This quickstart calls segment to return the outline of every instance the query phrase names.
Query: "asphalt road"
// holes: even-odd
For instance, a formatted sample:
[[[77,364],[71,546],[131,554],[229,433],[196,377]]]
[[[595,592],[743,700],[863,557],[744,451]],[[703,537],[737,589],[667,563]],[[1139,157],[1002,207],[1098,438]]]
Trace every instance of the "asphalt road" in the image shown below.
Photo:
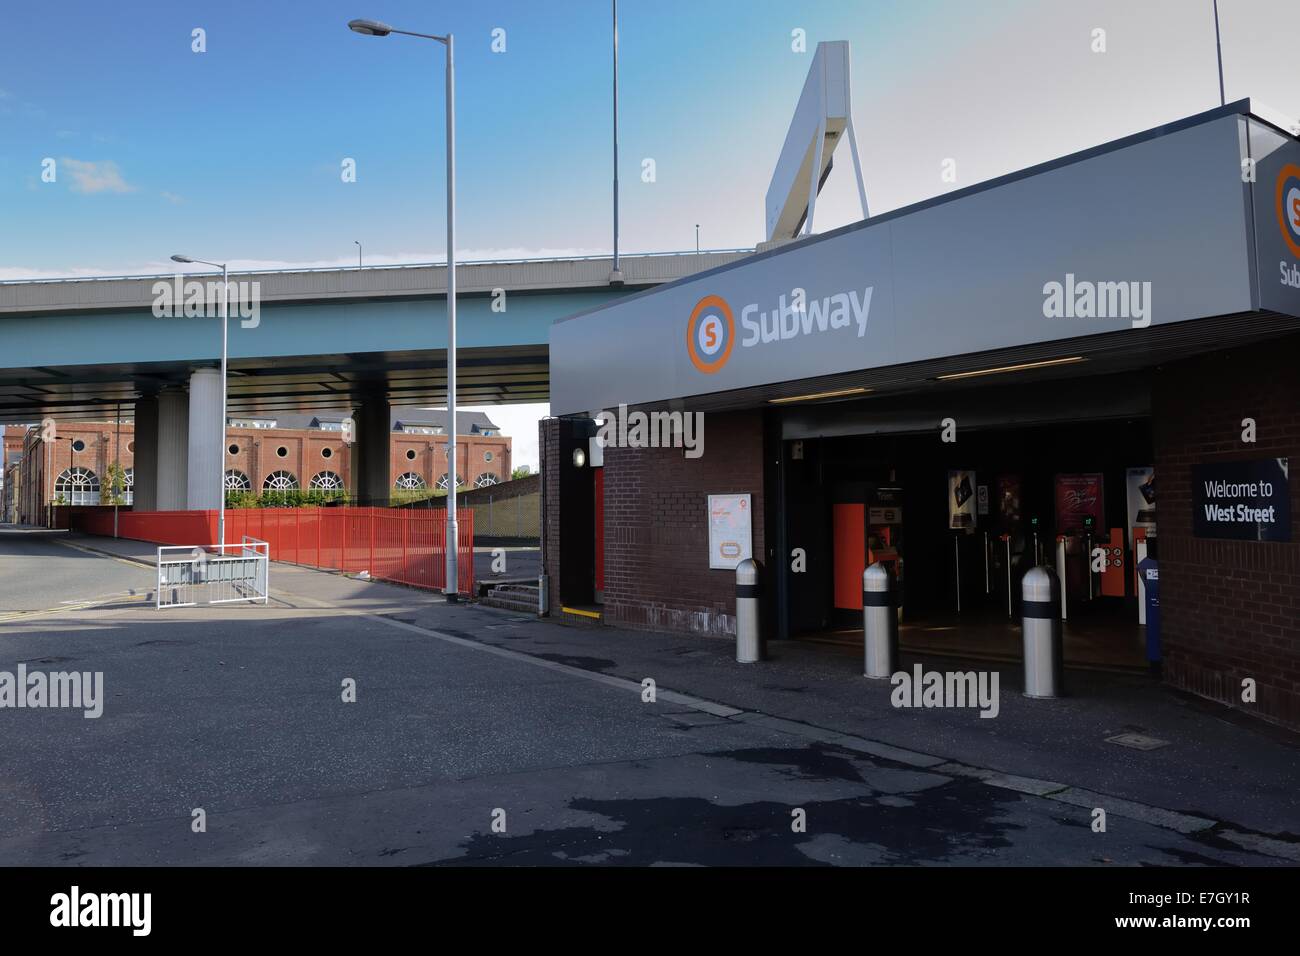
[[[1277,864],[1277,859],[1112,813],[1104,833],[1093,832],[1089,809],[799,736],[758,715],[717,713],[717,705],[692,700],[644,699],[638,687],[581,666],[478,644],[475,636],[507,637],[517,624],[508,613],[482,610],[474,628],[451,634],[430,627],[445,610],[435,595],[277,565],[271,605],[157,611],[132,603],[32,615],[0,623],[0,667],[103,672],[104,716],[86,720],[78,710],[0,709],[0,864],[553,864],[557,865],[862,864]],[[0,577],[0,606],[36,608],[48,595],[66,599],[143,586],[151,572],[105,558],[69,557],[58,543],[2,540],[0,550],[26,569]],[[206,817],[205,832],[193,832],[196,809]],[[355,703],[342,700],[348,680],[355,682]]]
[[[152,590],[156,576],[145,568],[109,559],[69,547],[66,533],[17,531],[0,526],[0,620],[18,613],[27,613],[61,607],[64,603],[123,598],[140,598]]]

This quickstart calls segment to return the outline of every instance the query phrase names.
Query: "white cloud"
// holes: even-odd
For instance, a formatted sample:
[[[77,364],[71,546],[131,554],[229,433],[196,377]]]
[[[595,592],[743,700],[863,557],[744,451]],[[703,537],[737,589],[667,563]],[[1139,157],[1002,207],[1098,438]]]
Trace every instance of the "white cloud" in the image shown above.
[[[58,160],[62,171],[72,176],[73,182],[71,187],[73,191],[88,194],[103,192],[126,193],[137,189],[124,180],[116,164],[112,161],[90,162],[65,157]]]

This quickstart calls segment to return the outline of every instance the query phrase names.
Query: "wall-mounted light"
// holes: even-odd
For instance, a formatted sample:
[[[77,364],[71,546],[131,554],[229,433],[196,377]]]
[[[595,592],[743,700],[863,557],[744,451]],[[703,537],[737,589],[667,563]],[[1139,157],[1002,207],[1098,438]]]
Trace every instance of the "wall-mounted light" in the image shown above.
[[[574,466],[580,468],[585,466],[587,458],[585,450],[581,448],[575,448],[573,454],[573,462]]]

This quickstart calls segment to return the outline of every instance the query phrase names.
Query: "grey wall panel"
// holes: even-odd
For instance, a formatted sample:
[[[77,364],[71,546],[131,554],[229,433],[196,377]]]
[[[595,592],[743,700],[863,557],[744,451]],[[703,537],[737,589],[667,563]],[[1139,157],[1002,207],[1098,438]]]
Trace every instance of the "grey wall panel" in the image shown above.
[[[828,235],[556,323],[551,330],[552,412],[562,414],[690,396],[1107,332],[1132,326],[1134,318],[1046,318],[1044,284],[1074,275],[1078,281],[1150,283],[1152,326],[1253,309],[1248,198],[1240,179],[1242,117],[1231,113],[1082,158],[1074,162]],[[807,302],[828,302],[833,295],[872,295],[864,329],[853,315],[845,327],[820,329],[809,314],[785,323],[798,333],[784,339],[753,342],[744,319],[777,310],[794,289],[804,289]],[[706,374],[692,364],[687,343],[691,313],[708,297],[718,296],[731,307],[735,341],[725,361]]]
[[[1152,325],[1248,310],[1251,306],[1247,216],[1240,173],[1239,117],[1229,116],[922,211],[894,221],[894,276],[899,319],[901,362],[1112,331],[1132,326],[1131,317],[1044,317],[1044,284],[1068,281],[1150,283]]]

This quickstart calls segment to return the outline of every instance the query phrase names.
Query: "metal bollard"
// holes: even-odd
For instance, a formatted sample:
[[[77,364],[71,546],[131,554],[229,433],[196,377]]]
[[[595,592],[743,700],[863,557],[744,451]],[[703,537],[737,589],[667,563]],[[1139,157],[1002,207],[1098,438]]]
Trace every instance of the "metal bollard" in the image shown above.
[[[1049,567],[1040,566],[1028,570],[1022,580],[1022,595],[1024,692],[1025,696],[1035,698],[1051,698],[1059,696],[1063,690],[1062,635],[1060,588],[1059,580]]]
[[[764,644],[761,630],[760,605],[759,597],[760,591],[761,564],[752,558],[741,561],[736,567],[736,620],[737,624],[736,659],[738,663],[754,663],[762,660],[764,653]]]
[[[898,656],[898,624],[893,575],[885,564],[876,561],[863,572],[864,664],[864,676],[875,679],[888,679],[895,672]]]

